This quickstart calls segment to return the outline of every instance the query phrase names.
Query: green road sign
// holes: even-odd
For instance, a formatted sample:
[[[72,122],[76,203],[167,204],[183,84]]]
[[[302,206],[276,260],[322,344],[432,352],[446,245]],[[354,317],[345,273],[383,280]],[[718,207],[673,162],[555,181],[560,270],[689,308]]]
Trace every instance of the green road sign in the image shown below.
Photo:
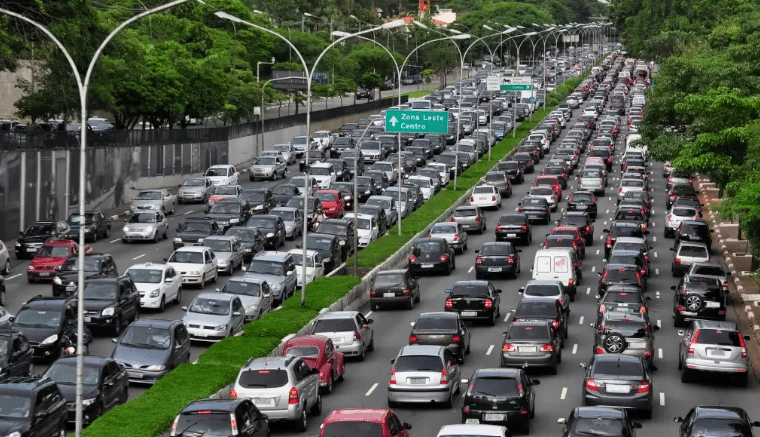
[[[501,84],[500,86],[500,90],[503,91],[528,91],[532,90],[532,85],[528,84]]]
[[[444,134],[448,132],[448,123],[449,115],[447,111],[413,110],[387,110],[385,116],[385,131],[391,133],[439,133]]]

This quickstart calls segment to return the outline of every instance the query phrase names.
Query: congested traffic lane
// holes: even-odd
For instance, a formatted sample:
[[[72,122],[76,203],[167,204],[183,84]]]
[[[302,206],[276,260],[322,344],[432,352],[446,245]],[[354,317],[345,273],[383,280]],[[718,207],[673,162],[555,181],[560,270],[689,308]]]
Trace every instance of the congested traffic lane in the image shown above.
[[[758,383],[752,378],[747,388],[738,387],[721,379],[688,384],[681,383],[677,365],[678,336],[671,319],[672,292],[669,287],[678,282],[670,273],[672,239],[663,238],[665,191],[665,179],[661,179],[662,164],[650,162],[650,189],[654,198],[649,237],[652,260],[652,275],[649,279],[650,317],[660,327],[655,340],[654,404],[653,419],[635,418],[644,424],[638,435],[674,435],[678,428],[673,422],[674,416],[682,416],[696,404],[715,404],[739,406],[746,409],[753,420],[760,418],[760,408],[755,400]],[[345,381],[337,386],[333,394],[324,398],[324,411],[349,407],[387,408],[387,384],[391,366],[390,361],[407,342],[412,323],[420,312],[442,311],[446,297],[445,290],[459,280],[474,280],[475,250],[487,241],[494,241],[494,223],[501,214],[514,211],[519,201],[548,159],[544,159],[537,167],[536,173],[527,176],[525,184],[515,186],[513,198],[503,200],[502,210],[486,212],[488,230],[482,235],[470,234],[467,252],[457,256],[456,269],[451,276],[424,276],[419,280],[423,298],[413,311],[404,310],[364,311],[374,320],[375,350],[363,363],[349,363],[346,367]],[[535,388],[537,395],[536,416],[531,423],[531,435],[542,436],[559,435],[562,429],[556,422],[558,418],[567,416],[574,407],[581,405],[583,370],[578,365],[591,359],[594,331],[589,325],[596,312],[597,273],[604,267],[604,228],[609,226],[616,207],[615,196],[620,175],[620,163],[627,128],[623,129],[617,140],[614,164],[605,196],[598,198],[599,214],[595,224],[594,244],[587,249],[578,297],[570,304],[569,333],[558,375],[552,376],[545,372],[531,371],[532,377],[542,382]],[[521,247],[521,272],[516,280],[491,278],[495,287],[503,290],[501,297],[501,321],[494,327],[478,325],[472,327],[471,354],[466,357],[462,375],[468,378],[476,368],[498,367],[503,334],[509,323],[510,309],[515,307],[521,298],[517,292],[531,277],[530,271],[535,253],[544,236],[554,225],[533,225],[533,244]],[[394,408],[400,419],[413,424],[413,435],[435,436],[443,424],[460,423],[462,402],[459,396],[451,409],[419,405]],[[321,418],[311,418],[308,435],[318,435]],[[564,199],[577,188],[578,180],[575,174],[563,194]],[[559,218],[566,204],[563,200],[551,219]],[[276,428],[276,434],[289,435],[293,430]],[[728,318],[735,319],[733,311]]]

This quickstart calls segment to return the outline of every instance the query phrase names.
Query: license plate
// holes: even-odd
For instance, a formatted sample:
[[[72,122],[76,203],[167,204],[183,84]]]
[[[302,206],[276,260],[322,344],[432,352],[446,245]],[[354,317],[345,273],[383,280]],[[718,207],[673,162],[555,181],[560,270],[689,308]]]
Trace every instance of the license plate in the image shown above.
[[[628,393],[630,390],[630,386],[626,385],[607,384],[606,387],[607,392],[614,393]]]
[[[467,420],[466,418],[465,424],[480,424],[480,423],[479,419],[473,418],[468,418]]]
[[[193,334],[198,337],[207,337],[207,334],[204,332],[200,332]]]
[[[477,314],[477,312],[475,311],[464,311],[461,313],[462,317],[475,317]]]
[[[507,236],[509,238],[516,238],[517,236],[517,234],[515,233],[508,233]]]
[[[84,322],[87,323],[91,322],[91,317],[89,317],[85,316],[84,318]]]
[[[410,384],[424,384],[426,383],[428,378],[408,378],[409,385]]]
[[[708,356],[715,357],[723,357],[727,355],[724,351],[716,349],[707,349],[707,352]]]
[[[522,347],[518,347],[518,352],[536,352],[537,348],[534,346],[520,346]]]
[[[705,302],[705,307],[708,308],[719,308],[720,306],[720,302],[714,302],[709,301]]]
[[[432,268],[435,266],[432,264],[422,264],[421,267],[424,268]]]
[[[51,273],[39,273],[38,276],[41,277],[47,277],[51,276]]]
[[[143,378],[143,373],[141,372],[132,371],[128,371],[128,376],[131,378]]]
[[[26,249],[28,253],[29,252],[36,252],[38,248],[30,247]]]
[[[537,218],[541,218],[542,216],[535,214],[531,214],[527,216],[530,218],[537,219]]]
[[[488,270],[488,272],[500,272],[502,269],[499,267],[489,267]]]
[[[503,421],[507,419],[506,414],[487,413],[485,414],[484,415],[484,420],[489,421]]]
[[[394,293],[383,293],[383,297],[387,298],[391,298],[396,297],[396,294]]]
[[[275,403],[273,398],[257,398],[253,399],[254,404],[258,407],[267,406],[274,406]]]

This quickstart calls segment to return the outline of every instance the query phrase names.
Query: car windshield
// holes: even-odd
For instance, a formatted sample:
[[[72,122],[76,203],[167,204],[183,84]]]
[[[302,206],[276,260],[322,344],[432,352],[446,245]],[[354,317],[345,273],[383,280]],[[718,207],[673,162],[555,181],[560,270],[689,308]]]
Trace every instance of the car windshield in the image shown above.
[[[372,228],[372,220],[367,218],[357,218],[357,227],[358,229],[367,230],[371,230]]]
[[[448,316],[443,316],[425,315],[417,318],[417,319],[414,325],[414,331],[427,330],[439,330],[458,331],[458,323],[456,318]]]
[[[586,216],[568,215],[561,218],[561,225],[568,225],[576,227],[584,227],[588,224]]]
[[[325,176],[329,176],[333,173],[332,172],[330,167],[316,166],[310,168],[309,172],[313,175]]]
[[[256,231],[252,229],[248,228],[229,228],[225,234],[227,236],[233,236],[238,237],[239,241],[246,242],[251,242],[255,241]]]
[[[307,240],[307,248],[314,249],[330,250],[332,248],[333,238],[315,237],[309,236]]]
[[[381,163],[375,163],[372,167],[373,170],[378,170],[388,172],[393,171],[393,165],[389,163],[385,163],[379,162]]]
[[[482,187],[475,187],[472,192],[474,194],[494,194],[494,190],[491,186],[486,187],[480,186]]]
[[[450,224],[436,224],[431,230],[431,234],[457,234],[457,226]]]
[[[70,215],[68,220],[71,224],[72,223],[76,224],[81,222],[81,216],[78,214],[73,214],[71,215]],[[85,223],[89,223],[93,221],[94,219],[94,214],[92,213],[86,213],[84,217],[85,217]]]
[[[706,417],[704,418],[697,418],[694,422],[692,428],[691,435],[698,436],[742,437],[751,436],[752,432],[750,428],[746,422],[732,418],[714,417]]]
[[[556,307],[557,303],[553,301],[527,302],[523,301],[519,306],[516,312],[516,317],[521,318],[554,318],[558,316]]]
[[[76,384],[76,376],[77,370],[76,361],[70,360],[61,360],[53,363],[44,376],[59,384],[72,385]],[[94,386],[98,385],[100,378],[100,368],[93,365],[89,365],[85,364],[82,369],[83,375],[82,383],[85,385]]]
[[[241,210],[241,205],[234,203],[215,203],[211,208],[209,212],[211,214],[239,214]]]
[[[138,193],[138,194],[135,199],[138,200],[160,200],[161,198],[161,192],[157,191],[146,191]]]
[[[536,341],[547,342],[550,340],[550,335],[548,325],[535,325],[513,324],[510,328],[505,339],[512,340]]]
[[[616,437],[628,435],[622,419],[612,418],[589,418],[581,417],[575,419],[572,424],[572,435],[587,435],[603,437]]]
[[[295,264],[301,266],[303,265],[303,257],[302,253],[290,253],[293,257]],[[306,265],[308,267],[314,267],[315,265],[313,256],[307,256],[307,260]]]
[[[96,257],[85,257],[84,262],[85,260],[84,269],[87,272],[99,272],[100,270],[101,260]],[[62,264],[61,269],[63,271],[74,271],[78,270],[79,262],[79,257],[73,257],[68,259]]]
[[[264,157],[260,157],[257,164],[263,166],[272,166],[276,164],[277,162],[276,157],[266,156]]]
[[[287,371],[283,369],[253,369],[249,370],[245,370],[240,373],[237,383],[246,388],[276,388],[281,387],[288,383],[289,380]],[[229,424],[229,414],[227,419]]]
[[[284,351],[285,356],[293,356],[305,358],[318,358],[320,351],[318,347],[310,346],[293,346]]]
[[[285,221],[295,221],[295,211],[293,210],[283,210],[275,209],[270,212],[270,214],[275,215],[280,217]]]
[[[178,419],[176,429],[177,435],[190,436],[217,437],[224,437],[232,435],[232,431],[230,419],[230,414],[227,412],[203,411],[201,416],[200,412],[193,414],[181,414]]]
[[[17,314],[14,320],[14,325],[37,327],[58,327],[61,323],[61,317],[62,315],[60,310],[40,310],[28,308],[24,309],[22,308]]]
[[[156,284],[161,283],[162,277],[162,270],[154,269],[144,269],[137,268],[133,269],[130,269],[125,273],[130,276],[135,283],[151,283]]]
[[[238,191],[237,187],[233,186],[217,186],[215,190],[214,191],[214,195],[219,196],[234,196],[238,195]]]
[[[466,217],[477,216],[477,212],[476,208],[468,207],[464,208],[459,208],[454,212],[454,216],[461,217]]]
[[[47,235],[53,232],[54,228],[53,225],[48,224],[44,225],[35,225],[37,224],[27,227],[24,233],[25,236],[42,235]]]
[[[182,263],[195,264],[203,264],[203,254],[200,252],[178,251],[173,253],[168,262]]]
[[[181,225],[180,229],[181,231],[190,232],[209,233],[211,232],[212,224],[208,222],[190,221],[192,222],[186,222]]]
[[[258,283],[240,280],[229,280],[222,289],[221,292],[257,297],[261,296],[261,284]]]
[[[583,178],[602,178],[602,173],[598,171],[584,171],[581,176]],[[589,196],[586,197],[589,197],[588,201],[589,200],[591,200]],[[575,195],[572,197],[575,198]]]
[[[69,255],[69,245],[45,245],[40,248],[37,254],[38,257],[51,257],[64,258]]]
[[[343,224],[328,222],[324,222],[319,224],[317,232],[335,235],[341,235],[346,234],[347,230],[347,225]]]
[[[272,218],[255,216],[251,216],[247,222],[248,225],[253,225],[261,229],[274,229],[276,225],[276,220]]]
[[[546,201],[544,199],[534,198],[525,198],[522,203],[526,206],[536,206],[543,207],[546,205]],[[548,194],[553,194],[553,190],[550,188],[547,189],[552,192]]]
[[[279,186],[275,186],[272,190],[273,194],[288,195],[294,194],[293,193],[293,188],[292,186],[284,185],[277,185]]]
[[[130,223],[153,223],[157,222],[156,213],[135,213],[130,216],[127,222]]]
[[[540,186],[542,187],[535,187],[531,189],[530,193],[531,195],[550,196],[555,194],[555,191],[550,187],[546,187]]]
[[[189,179],[185,181],[183,185],[185,186],[194,187],[203,187],[207,184],[206,183],[205,179]]]
[[[354,437],[358,436],[365,437],[383,437],[384,435],[382,423],[354,420],[353,418],[349,420],[329,423],[325,424],[321,435],[324,437]]]
[[[356,331],[356,324],[353,318],[347,318],[335,319],[329,318],[331,319],[319,319],[314,326],[313,333],[322,333],[343,332]]]
[[[227,169],[225,168],[209,168],[204,175],[205,176],[209,177],[222,176],[226,177],[227,175]]]
[[[205,239],[203,245],[211,249],[216,252],[232,252],[232,243],[231,241],[216,239]]]
[[[488,396],[497,397],[505,397],[510,398],[519,397],[522,390],[515,378],[495,376],[493,377],[476,377],[472,384],[472,388],[467,391],[472,395]]]
[[[278,144],[273,146],[273,149],[277,151],[289,152],[290,150],[290,146],[287,144]]]
[[[228,315],[230,311],[230,302],[227,300],[220,300],[211,298],[197,297],[193,302],[188,311],[194,313],[217,315]]]
[[[367,200],[366,205],[374,205],[382,207],[382,208],[387,210],[391,208],[390,201],[388,200],[380,199],[376,198],[372,198]]]
[[[28,418],[31,412],[32,398],[21,396],[15,393],[14,394],[0,395],[0,417],[9,418],[11,422],[15,419],[24,418]]]
[[[686,257],[709,258],[706,247],[686,245],[682,245],[677,256]]]
[[[645,378],[644,368],[640,362],[625,360],[616,360],[612,361],[602,360],[597,360],[592,367],[592,376],[595,377],[605,376],[609,378],[613,378],[623,376],[628,378],[641,380]]]
[[[84,294],[84,298],[88,300],[113,300],[117,299],[118,293],[118,284],[85,283]]]
[[[418,178],[410,178],[409,181],[413,184],[419,187],[428,188],[431,186],[430,181],[430,179]]]
[[[334,193],[328,192],[316,192],[316,197],[321,201],[333,202],[336,201],[337,197],[338,196]]]
[[[171,333],[169,329],[157,327],[133,325],[126,330],[120,341],[120,345],[150,349],[168,349],[171,345]]]
[[[438,371],[440,372],[443,367],[441,360],[437,355],[403,355],[398,357],[395,363],[395,368],[396,372],[432,371]]]

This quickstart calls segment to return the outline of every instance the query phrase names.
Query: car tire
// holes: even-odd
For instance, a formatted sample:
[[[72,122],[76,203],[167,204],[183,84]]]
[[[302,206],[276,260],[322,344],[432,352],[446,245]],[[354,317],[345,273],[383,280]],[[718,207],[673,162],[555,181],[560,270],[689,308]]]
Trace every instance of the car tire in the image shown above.
[[[454,389],[450,390],[448,399],[443,403],[443,407],[448,409],[452,407],[454,398]]]
[[[373,336],[370,342],[367,347],[367,351],[374,351],[374,336]]]
[[[527,421],[520,427],[520,433],[527,435],[530,431],[530,423],[531,422]]]
[[[154,238],[152,239],[153,243],[158,243],[159,239],[158,230],[156,230],[156,232],[154,234]]]
[[[379,308],[377,304],[370,304],[370,307],[371,311],[378,311],[378,307]]]
[[[158,310],[163,313],[165,310],[166,303],[165,300],[165,296],[162,296],[161,299]]]
[[[182,288],[181,285],[178,290],[175,298],[174,301],[175,304],[179,305],[181,304],[181,300]]]
[[[4,289],[0,290],[0,306],[2,306],[4,308],[6,305],[6,291],[7,290]]]
[[[309,412],[311,416],[316,416],[314,417],[321,415],[322,411],[322,396],[318,394],[317,401],[312,407]]]
[[[121,317],[117,315],[114,325],[111,329],[113,338],[114,337],[118,337],[121,333],[122,323]]]
[[[103,235],[104,238],[109,238],[110,236],[110,228],[106,228],[106,229]]]
[[[605,336],[603,340],[603,349],[608,353],[621,353],[625,351],[627,347],[627,343],[624,336],[621,333],[613,332]]]
[[[205,288],[206,279],[205,276],[205,272],[202,276],[200,286],[201,289]]]
[[[451,274],[451,270],[452,270],[450,265],[447,265],[445,270],[444,273],[447,277],[448,276]],[[476,277],[477,279],[477,275],[478,276],[476,272]]]
[[[641,410],[641,414],[643,418],[647,419],[651,419],[652,417],[652,410],[651,408],[646,410]]]
[[[413,310],[414,306],[414,298],[411,296],[410,296],[406,306],[408,310]]]
[[[4,267],[2,271],[3,276],[4,275],[8,275],[10,272],[11,266],[10,261],[11,260],[7,259]]]
[[[301,415],[295,424],[295,428],[297,432],[305,432],[307,428],[307,416],[306,411],[304,406]]]
[[[747,387],[748,383],[748,374],[747,372],[737,375],[737,385],[740,387]]]
[[[681,382],[686,383],[687,383],[691,382],[692,378],[691,371],[685,366],[683,366],[681,370],[681,374],[680,376]]]
[[[322,389],[322,392],[325,394],[329,394],[332,392],[333,388],[334,379],[334,375],[331,371],[330,379],[329,377],[328,385]]]

